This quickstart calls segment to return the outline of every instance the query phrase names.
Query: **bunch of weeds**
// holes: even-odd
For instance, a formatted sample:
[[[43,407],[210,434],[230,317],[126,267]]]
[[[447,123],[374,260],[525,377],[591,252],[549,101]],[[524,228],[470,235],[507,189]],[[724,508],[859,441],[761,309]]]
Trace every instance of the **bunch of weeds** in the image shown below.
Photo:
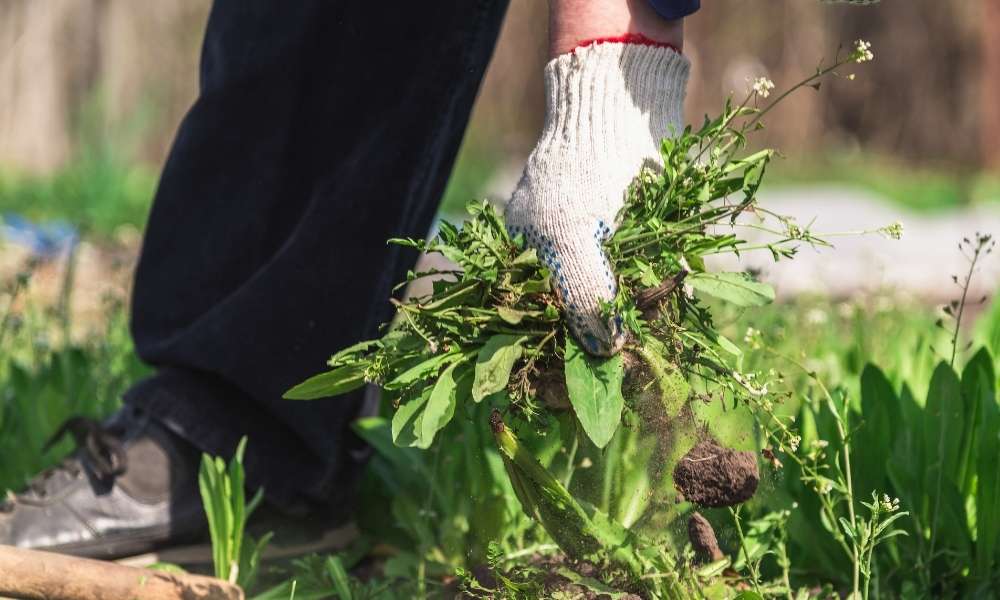
[[[937,324],[947,335],[952,347],[924,358],[934,368],[928,382],[910,377],[893,379],[872,362],[863,367],[855,395],[842,385],[830,386],[803,361],[780,353],[756,330],[752,345],[803,372],[810,381],[794,423],[775,414],[767,398],[755,404],[769,444],[783,457],[786,474],[781,494],[795,502],[795,511],[780,510],[764,518],[780,520],[784,532],[779,544],[770,544],[784,553],[786,540],[796,548],[798,577],[808,574],[835,583],[851,597],[924,598],[988,597],[1000,588],[996,573],[1000,562],[1000,479],[995,462],[1000,453],[996,433],[1000,428],[1000,398],[997,394],[995,360],[987,347],[978,349],[958,372],[955,363],[971,346],[962,342],[960,325],[969,302],[970,282],[979,262],[992,252],[992,236],[977,234],[958,245],[970,264],[965,274],[953,277],[961,296],[944,308],[952,326]],[[779,560],[789,598],[792,592],[788,562]],[[759,571],[749,557],[737,566],[746,568],[754,582]],[[758,543],[741,537],[742,550]],[[936,329],[927,321],[923,327],[931,332]],[[772,454],[776,467],[783,464]]]
[[[761,80],[739,105],[727,101],[722,114],[661,143],[662,170],[642,170],[627,192],[616,233],[604,245],[618,281],[618,294],[603,310],[620,318],[631,339],[620,356],[592,358],[567,333],[563,302],[550,285],[550,271],[521,235],[511,235],[497,210],[485,202],[469,205],[470,218],[459,227],[442,222],[439,235],[431,240],[396,239],[391,242],[445,256],[456,268],[410,273],[403,286],[423,277],[434,277],[430,294],[396,303],[397,319],[380,338],[363,342],[337,352],[329,361],[331,370],[296,386],[285,395],[292,400],[336,396],[375,382],[385,390],[395,410],[391,423],[391,440],[397,446],[431,449],[438,433],[471,406],[491,407],[494,436],[520,503],[571,558],[598,561],[655,597],[684,597],[683,565],[660,544],[626,543],[635,534],[600,511],[580,501],[534,457],[521,455],[513,431],[537,429],[547,415],[569,407],[582,435],[577,441],[598,449],[607,447],[643,392],[658,389],[664,421],[675,421],[689,400],[688,380],[719,389],[737,401],[765,396],[767,392],[738,371],[742,349],[720,334],[703,299],[707,295],[739,308],[761,306],[774,300],[774,290],[747,274],[710,272],[704,259],[718,254],[769,251],[775,260],[791,259],[801,245],[829,245],[823,236],[757,204],[757,195],[773,150],[746,153],[749,135],[762,127],[761,118],[794,90],[810,86],[847,64],[871,60],[870,47],[862,41],[761,109],[774,84]],[[766,243],[750,243],[739,235],[748,228],[771,235]],[[623,386],[634,392],[626,402]]]

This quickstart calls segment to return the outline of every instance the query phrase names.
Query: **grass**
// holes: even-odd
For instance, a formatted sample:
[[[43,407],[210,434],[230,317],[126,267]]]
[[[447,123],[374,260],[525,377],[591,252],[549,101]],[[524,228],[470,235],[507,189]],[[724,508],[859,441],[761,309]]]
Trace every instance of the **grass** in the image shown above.
[[[385,416],[359,422],[355,429],[377,449],[364,481],[361,522],[365,537],[351,550],[333,557],[306,557],[276,572],[272,566],[265,580],[285,579],[283,584],[258,592],[265,598],[289,598],[294,584],[296,598],[348,597],[387,598],[437,597],[446,590],[479,585],[470,573],[476,565],[491,564],[512,576],[512,585],[530,585],[532,573],[517,557],[551,553],[553,546],[540,529],[521,516],[485,430],[468,429],[468,423],[484,419],[456,419],[443,434],[452,442],[426,452],[394,447]],[[67,348],[59,334],[63,319],[52,311],[21,309],[13,316],[0,343],[0,379],[4,393],[0,407],[0,487],[18,488],[29,476],[59,459],[68,443],[42,455],[40,448],[63,417],[78,413],[98,417],[115,409],[120,391],[144,371],[131,352],[122,305],[111,303],[108,329],[101,335]],[[887,295],[842,302],[813,298],[720,318],[720,327],[733,339],[740,339],[748,327],[767,332],[767,348],[774,352],[749,351],[743,370],[765,370],[776,366],[773,353],[797,356],[832,389],[839,389],[855,402],[856,414],[862,414],[867,364],[876,363],[896,395],[905,383],[923,404],[937,363],[949,356],[948,333],[934,326],[937,314],[924,306],[899,304]],[[843,559],[807,551],[824,532],[805,528],[802,512],[809,489],[795,479],[790,463],[787,472],[768,473],[767,494],[741,511],[743,542],[738,539],[726,514],[708,514],[721,533],[724,551],[742,557],[741,545],[754,549],[746,555],[754,559],[762,547],[773,553],[777,534],[784,528],[790,555],[790,580],[794,586],[843,581]],[[1000,304],[989,307],[968,335],[995,352],[1000,346]],[[790,374],[785,382],[794,399],[776,413],[801,414],[803,400],[817,397],[817,383],[811,376]],[[570,458],[542,434],[530,440],[554,473],[566,475]],[[934,582],[908,581],[896,584],[889,573],[880,577],[881,597],[905,597],[904,588],[919,597],[919,589],[933,589]],[[346,571],[362,563],[377,544],[381,576],[362,580]],[[877,566],[907,547],[904,538],[875,553]],[[772,553],[759,560],[762,579],[781,571]],[[583,452],[591,470],[605,468],[606,455]],[[588,469],[577,471],[574,484],[587,492]],[[954,539],[937,540],[939,552],[949,552]],[[951,571],[938,560],[936,568],[945,582]],[[619,456],[643,457],[641,447]],[[593,489],[591,498],[600,504],[602,493]],[[784,522],[774,517],[787,509],[790,514]],[[736,566],[747,570],[747,560],[739,560]],[[745,434],[722,432],[736,439]],[[613,492],[609,511],[616,510]],[[855,474],[864,478],[864,465]],[[558,431],[562,424],[548,423]]]

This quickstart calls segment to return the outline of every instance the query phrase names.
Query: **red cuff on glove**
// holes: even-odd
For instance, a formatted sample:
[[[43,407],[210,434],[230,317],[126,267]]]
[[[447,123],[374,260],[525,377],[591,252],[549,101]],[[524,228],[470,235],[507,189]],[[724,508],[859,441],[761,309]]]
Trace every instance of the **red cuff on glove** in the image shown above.
[[[624,43],[669,48],[681,54],[681,50],[674,45],[669,43],[653,40],[640,33],[626,33],[620,36],[605,37],[586,40],[579,43],[573,50],[604,43]]]

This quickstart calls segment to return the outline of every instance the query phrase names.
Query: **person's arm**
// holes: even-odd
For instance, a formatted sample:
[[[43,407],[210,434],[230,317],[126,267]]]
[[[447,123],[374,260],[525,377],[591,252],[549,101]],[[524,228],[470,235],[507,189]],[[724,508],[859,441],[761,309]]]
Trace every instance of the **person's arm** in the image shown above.
[[[627,188],[642,167],[659,165],[659,141],[682,130],[683,98],[690,63],[680,53],[683,41],[683,20],[663,18],[662,14],[687,14],[698,6],[694,0],[550,0],[550,47],[553,59],[545,66],[546,110],[544,128],[505,213],[511,233],[521,235],[553,272],[553,284],[565,308],[571,331],[590,354],[614,355],[626,340],[619,317],[604,318],[600,305],[614,298],[618,286],[602,245],[614,233]]]
[[[663,1],[656,3],[665,10],[670,4],[675,11],[666,14],[677,15],[672,19],[663,18],[650,0],[550,0],[549,22],[550,58],[570,52],[582,44],[596,40],[623,38],[629,34],[641,36],[653,41],[667,44],[680,51],[683,45],[683,9],[691,2]]]

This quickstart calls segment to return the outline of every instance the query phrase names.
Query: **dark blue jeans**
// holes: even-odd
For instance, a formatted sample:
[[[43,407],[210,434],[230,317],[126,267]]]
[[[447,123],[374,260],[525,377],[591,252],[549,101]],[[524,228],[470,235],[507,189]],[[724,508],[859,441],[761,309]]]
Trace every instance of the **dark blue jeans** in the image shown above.
[[[325,368],[325,360],[337,349],[377,334],[377,325],[391,318],[389,294],[416,257],[385,242],[390,237],[425,235],[446,183],[506,9],[507,0],[443,0],[393,3],[392,9],[362,0],[216,0],[208,23],[201,62],[200,95],[179,128],[156,194],[135,279],[132,330],[137,352],[158,371],[131,389],[125,401],[148,411],[204,451],[229,457],[241,436],[248,435],[247,467],[250,486],[264,486],[270,499],[285,506],[306,507],[343,502],[359,469],[362,446],[348,431],[363,405],[360,395],[303,403],[280,398],[288,388]]]

